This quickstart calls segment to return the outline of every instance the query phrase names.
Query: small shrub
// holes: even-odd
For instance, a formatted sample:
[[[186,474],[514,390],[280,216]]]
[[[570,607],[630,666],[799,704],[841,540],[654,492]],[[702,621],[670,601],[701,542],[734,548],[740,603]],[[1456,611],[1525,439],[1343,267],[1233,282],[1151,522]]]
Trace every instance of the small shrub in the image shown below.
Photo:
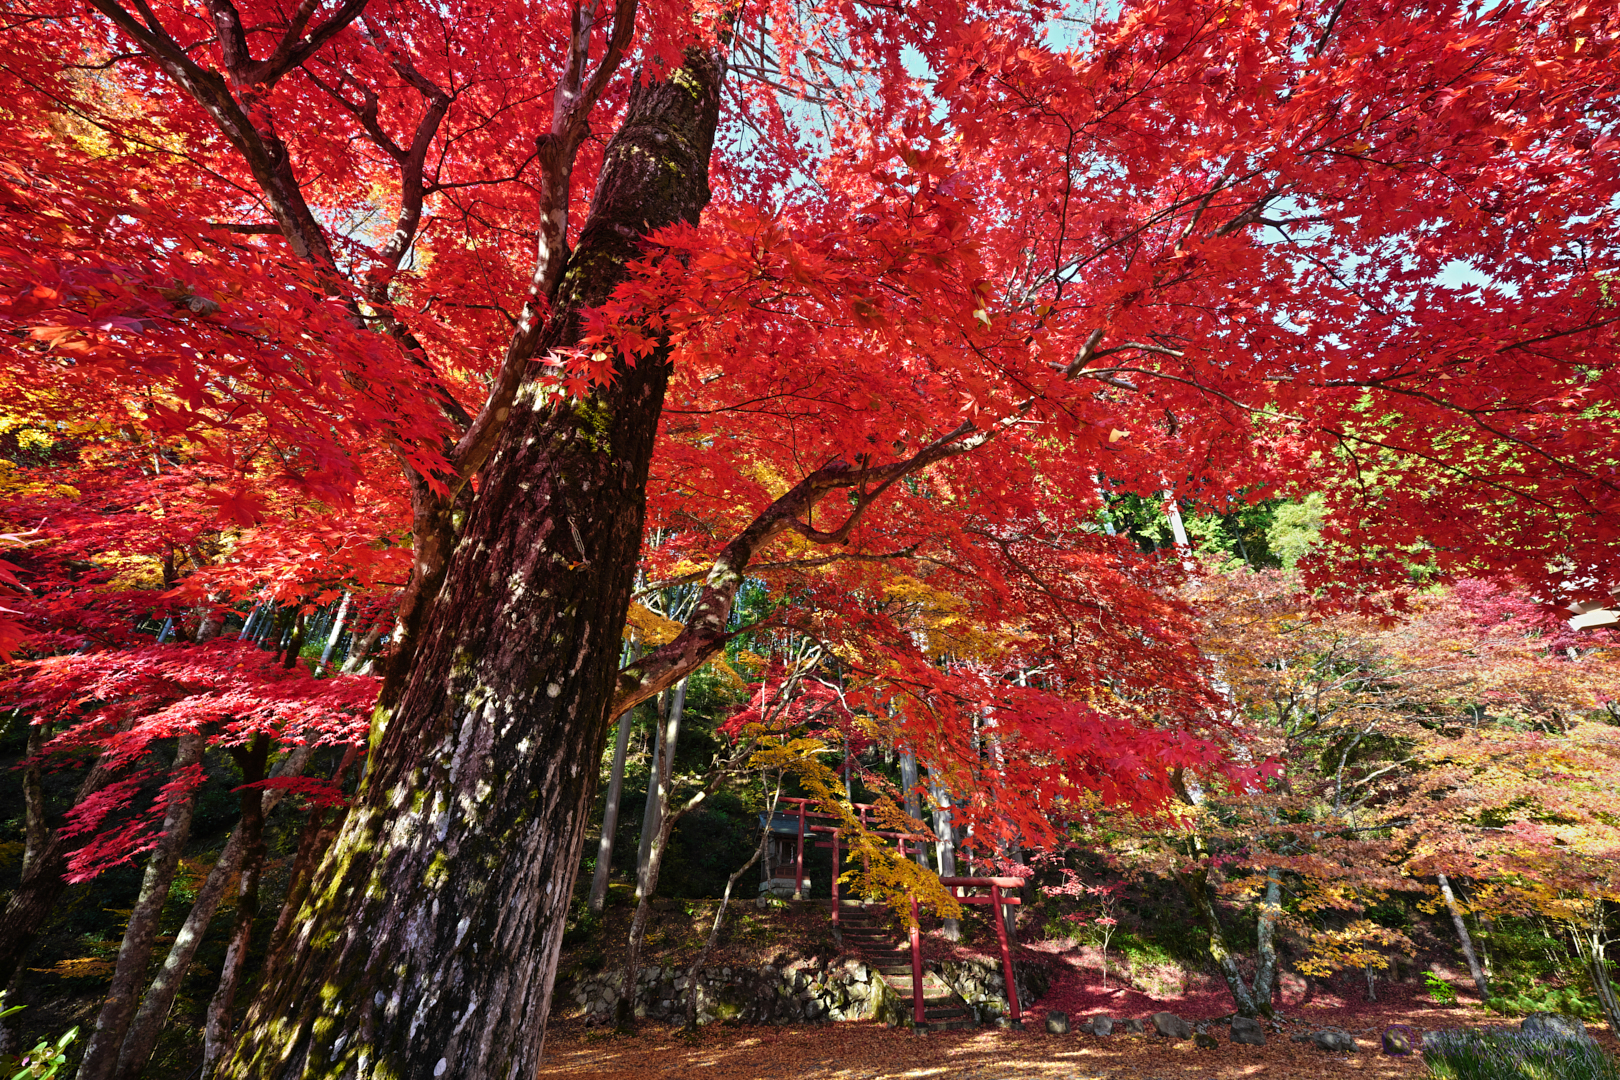
[[[1620,1068],[1593,1040],[1540,1033],[1530,1034],[1511,1029],[1466,1029],[1435,1032],[1424,1039],[1423,1058],[1431,1076],[1439,1080],[1620,1080]]]
[[[0,1075],[17,1080],[21,1078],[54,1078],[66,1063],[66,1048],[77,1038],[78,1028],[74,1027],[55,1041],[42,1040],[32,1049],[20,1055],[0,1055]],[[4,993],[0,991],[0,1018],[8,1017],[21,1010],[22,1006],[4,1007]]]
[[[1542,985],[1507,991],[1491,997],[1486,1006],[1498,1014],[1519,1016],[1535,1012],[1551,1012],[1580,1017],[1585,1020],[1596,1020],[1601,1016],[1597,1001],[1584,997],[1575,987],[1554,987]]]
[[[1457,991],[1453,985],[1431,972],[1425,972],[1424,977],[1427,991],[1431,1000],[1437,1004],[1448,1005],[1456,1004],[1457,999]]]

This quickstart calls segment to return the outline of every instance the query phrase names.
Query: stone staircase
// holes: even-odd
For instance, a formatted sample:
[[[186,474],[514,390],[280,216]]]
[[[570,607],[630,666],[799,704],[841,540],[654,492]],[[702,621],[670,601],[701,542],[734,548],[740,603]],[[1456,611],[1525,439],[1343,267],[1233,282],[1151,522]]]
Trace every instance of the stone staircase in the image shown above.
[[[909,945],[896,947],[891,934],[881,926],[876,914],[857,901],[839,900],[839,925],[844,945],[856,952],[899,997],[902,1014],[909,1023],[913,1015],[913,980]],[[923,975],[924,1021],[920,1031],[973,1028],[977,1026],[977,1014],[936,973],[925,970]]]

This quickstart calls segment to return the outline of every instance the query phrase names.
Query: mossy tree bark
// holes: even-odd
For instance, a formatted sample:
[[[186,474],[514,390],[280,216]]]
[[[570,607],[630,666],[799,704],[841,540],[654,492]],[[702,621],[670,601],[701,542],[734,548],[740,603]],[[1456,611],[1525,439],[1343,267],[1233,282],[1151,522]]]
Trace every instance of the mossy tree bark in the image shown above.
[[[1228,945],[1210,887],[1206,868],[1175,874],[1176,878],[1208,932],[1210,952],[1231,992],[1238,1014],[1247,1017],[1274,1017],[1276,1013],[1273,999],[1276,977],[1277,956],[1274,939],[1275,923],[1280,901],[1280,882],[1274,871],[1270,871],[1257,922],[1258,945],[1256,969],[1253,988],[1246,981],[1235,956]]]
[[[441,587],[427,611],[397,703],[375,720],[366,777],[285,943],[275,951],[223,1075],[258,1080],[283,1077],[505,1080],[530,1076],[538,1065],[557,958],[597,774],[643,523],[646,478],[668,375],[668,353],[661,348],[583,399],[561,398],[526,379],[487,465]],[[623,124],[609,145],[591,210],[565,271],[541,350],[577,342],[582,312],[606,299],[650,232],[676,221],[695,222],[708,197],[707,169],[717,117],[721,70],[713,57],[695,53],[668,80],[635,88]]]

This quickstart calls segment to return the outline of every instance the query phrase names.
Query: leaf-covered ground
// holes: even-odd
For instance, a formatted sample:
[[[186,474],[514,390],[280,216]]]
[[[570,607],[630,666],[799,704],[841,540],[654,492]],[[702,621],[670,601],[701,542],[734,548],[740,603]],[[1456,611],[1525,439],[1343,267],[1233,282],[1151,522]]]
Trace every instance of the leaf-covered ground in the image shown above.
[[[914,1036],[904,1030],[863,1022],[780,1028],[707,1028],[690,1041],[669,1028],[649,1028],[632,1037],[565,1029],[549,1037],[539,1080],[590,1075],[605,1080],[655,1077],[663,1080],[960,1080],[1217,1080],[1335,1078],[1362,1080],[1427,1076],[1420,1060],[1378,1055],[1373,1037],[1358,1033],[1365,1049],[1356,1055],[1331,1054],[1273,1035],[1265,1047],[1232,1046],[1222,1037],[1219,1049],[1203,1050],[1151,1036],[1048,1035],[1037,1022],[1024,1031],[985,1029]],[[1489,1023],[1477,1010],[1438,1017],[1420,1009],[1379,1016],[1382,1023],[1405,1022],[1419,1028]],[[1318,1024],[1332,1023],[1325,1011],[1318,1016],[1306,1011],[1305,1018]],[[1593,1028],[1612,1052],[1614,1037]],[[1358,1027],[1371,1026],[1372,1016],[1360,1015]]]

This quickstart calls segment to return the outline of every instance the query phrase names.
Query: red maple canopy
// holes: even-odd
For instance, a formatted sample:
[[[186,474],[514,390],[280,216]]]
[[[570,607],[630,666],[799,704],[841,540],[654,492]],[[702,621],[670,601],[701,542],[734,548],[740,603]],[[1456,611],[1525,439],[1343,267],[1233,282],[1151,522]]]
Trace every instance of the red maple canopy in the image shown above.
[[[493,699],[541,735],[505,773],[558,787],[556,866],[567,867],[591,781],[555,779],[596,754],[608,717],[670,685],[724,648],[744,578],[790,600],[770,625],[821,639],[838,658],[851,708],[895,719],[891,733],[971,796],[961,812],[983,834],[1039,842],[1083,791],[1140,807],[1166,796],[1171,770],[1220,768],[1221,721],[1171,562],[1146,559],[1099,527],[1105,491],[1216,501],[1325,491],[1331,520],[1309,582],[1348,594],[1403,587],[1414,572],[1522,578],[1554,596],[1620,581],[1613,419],[1620,323],[1612,295],[1620,186],[1614,13],[1592,4],[1138,2],[1111,16],[1061,4],[645,3],[590,4],[28,0],[8,25],[0,76],[0,319],[6,328],[6,425],[72,444],[71,464],[5,475],[5,525],[40,534],[7,553],[27,594],[7,599],[39,653],[90,646],[110,669],[133,662],[131,624],[154,607],[151,574],[117,577],[118,559],[161,565],[163,616],[226,604],[268,585],[280,601],[316,602],[348,588],[398,606],[374,734],[371,788],[439,782],[416,768]],[[642,581],[701,586],[684,632],[615,677],[619,629],[643,529]],[[392,813],[381,794],[344,827],[377,837]],[[556,953],[546,906],[533,949]]]

